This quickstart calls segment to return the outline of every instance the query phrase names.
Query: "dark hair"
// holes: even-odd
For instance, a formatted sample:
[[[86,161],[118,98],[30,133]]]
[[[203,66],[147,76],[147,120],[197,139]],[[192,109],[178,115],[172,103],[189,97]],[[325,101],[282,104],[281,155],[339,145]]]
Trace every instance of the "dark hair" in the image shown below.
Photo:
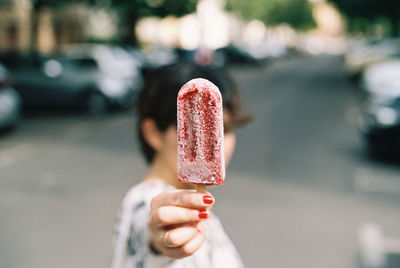
[[[158,129],[163,132],[169,127],[177,123],[177,98],[178,92],[183,85],[190,80],[196,78],[204,78],[215,84],[220,90],[223,100],[224,114],[227,115],[224,124],[225,131],[229,132],[235,127],[246,123],[250,120],[250,116],[241,111],[239,94],[235,83],[231,77],[223,70],[210,67],[197,65],[189,62],[180,62],[150,70],[144,71],[145,84],[138,98],[138,119],[137,126],[140,145],[143,152],[148,163],[152,162],[155,154],[154,150],[145,140],[141,130],[141,123],[144,119],[149,118],[154,120]]]

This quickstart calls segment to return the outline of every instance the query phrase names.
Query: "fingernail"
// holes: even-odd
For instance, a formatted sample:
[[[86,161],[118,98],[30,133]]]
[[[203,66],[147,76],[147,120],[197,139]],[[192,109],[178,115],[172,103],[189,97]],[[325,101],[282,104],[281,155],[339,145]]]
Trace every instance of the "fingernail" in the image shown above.
[[[214,199],[213,197],[209,195],[205,195],[204,197],[203,195],[203,201],[204,203],[210,205],[208,204],[212,204],[214,203]]]
[[[205,210],[200,210],[199,213],[199,215],[198,215],[200,219],[204,219],[208,218],[209,214],[208,210],[204,209]]]

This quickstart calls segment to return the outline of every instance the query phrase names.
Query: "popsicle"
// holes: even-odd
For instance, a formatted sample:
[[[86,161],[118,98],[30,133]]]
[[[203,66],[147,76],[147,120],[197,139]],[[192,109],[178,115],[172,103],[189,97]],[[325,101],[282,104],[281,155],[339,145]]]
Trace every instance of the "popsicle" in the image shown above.
[[[178,178],[182,182],[200,185],[219,185],[224,183],[225,179],[224,148],[224,141],[223,118],[222,98],[218,87],[208,80],[200,78],[196,78],[189,81],[181,88],[178,94],[177,105],[177,123],[178,145]]]

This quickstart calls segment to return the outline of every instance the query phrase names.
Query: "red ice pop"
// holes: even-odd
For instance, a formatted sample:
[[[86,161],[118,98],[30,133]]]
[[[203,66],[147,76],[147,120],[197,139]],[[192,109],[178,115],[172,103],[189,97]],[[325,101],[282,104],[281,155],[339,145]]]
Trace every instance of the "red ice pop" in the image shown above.
[[[189,81],[181,88],[178,94],[177,107],[178,156],[178,177],[181,182],[204,185],[216,185],[223,184],[225,179],[224,149],[223,113],[221,93],[216,85],[205,79],[197,78]]]

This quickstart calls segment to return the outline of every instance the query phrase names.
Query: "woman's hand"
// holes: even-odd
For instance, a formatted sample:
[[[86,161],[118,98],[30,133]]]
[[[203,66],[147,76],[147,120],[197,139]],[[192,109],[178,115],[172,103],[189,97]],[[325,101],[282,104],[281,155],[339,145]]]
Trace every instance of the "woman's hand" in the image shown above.
[[[199,193],[193,190],[181,190],[162,193],[153,198],[151,204],[151,212],[148,225],[152,233],[152,245],[155,250],[166,256],[177,259],[192,255],[201,247],[205,239],[205,233],[203,220],[208,218],[209,214],[208,208],[214,203],[214,198],[209,194],[205,194]]]

